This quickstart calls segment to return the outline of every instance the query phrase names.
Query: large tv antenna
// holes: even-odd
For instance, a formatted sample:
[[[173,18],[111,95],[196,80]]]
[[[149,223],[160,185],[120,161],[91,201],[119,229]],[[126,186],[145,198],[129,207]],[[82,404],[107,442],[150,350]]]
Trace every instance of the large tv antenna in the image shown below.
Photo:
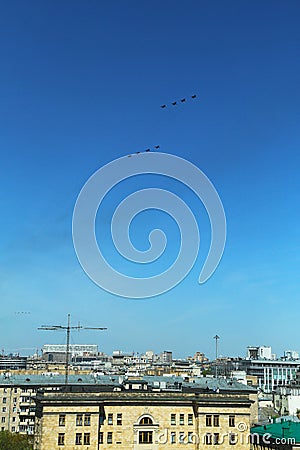
[[[100,331],[103,330],[107,330],[107,328],[105,327],[83,327],[79,322],[77,326],[71,326],[70,321],[70,314],[68,314],[67,326],[57,325],[43,325],[37,329],[40,330],[49,331],[47,330],[56,331],[66,331],[66,349],[65,372],[65,382],[66,386],[68,383],[69,369],[70,361],[69,363],[70,345],[70,335],[71,331],[90,330],[96,330]]]

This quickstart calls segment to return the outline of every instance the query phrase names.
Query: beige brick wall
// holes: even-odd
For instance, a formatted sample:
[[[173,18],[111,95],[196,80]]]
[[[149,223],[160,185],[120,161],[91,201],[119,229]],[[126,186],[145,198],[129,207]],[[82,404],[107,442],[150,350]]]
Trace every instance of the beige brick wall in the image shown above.
[[[100,406],[91,405],[88,401],[82,401],[82,404],[74,405],[62,405],[57,403],[50,406],[45,404],[42,419],[37,421],[35,450],[55,450],[59,449],[72,450],[78,449],[101,450],[113,450],[117,449],[124,450],[174,450],[178,448],[211,450],[216,445],[207,445],[204,440],[205,433],[219,433],[219,444],[217,448],[226,450],[233,449],[240,450],[251,449],[248,438],[251,421],[251,414],[250,405],[242,402],[238,405],[234,403],[230,404],[230,400],[226,397],[226,405],[221,400],[212,405],[209,400],[194,407],[191,401],[179,404],[161,401],[160,403],[148,400],[145,394],[143,404],[130,400],[131,394],[127,393],[117,402],[104,402],[105,419],[100,426],[99,420]],[[153,444],[139,444],[138,433],[146,430],[153,431]],[[75,445],[75,439],[76,433],[91,433],[91,445]],[[91,426],[76,426],[76,414],[91,413]],[[206,426],[206,415],[219,415],[219,426]],[[152,425],[139,425],[140,419],[145,415],[150,417],[153,421]],[[65,446],[58,446],[58,433],[65,433]],[[236,445],[229,445],[229,433],[236,433]],[[59,414],[66,414],[66,421],[65,426],[59,426]],[[234,426],[229,426],[229,415],[235,415]],[[122,414],[122,425],[117,425],[117,414]],[[176,414],[176,425],[171,425],[171,414]],[[98,445],[99,432],[103,433],[103,444]],[[193,414],[193,424],[188,425],[188,414]],[[106,442],[108,433],[112,433],[112,444]],[[113,414],[113,424],[108,424],[108,414]],[[184,443],[179,443],[179,434],[184,432]],[[193,442],[188,443],[188,433],[193,433]],[[176,433],[175,443],[171,443],[171,433]],[[180,424],[180,414],[184,414],[184,424]],[[103,402],[99,398],[99,405]]]

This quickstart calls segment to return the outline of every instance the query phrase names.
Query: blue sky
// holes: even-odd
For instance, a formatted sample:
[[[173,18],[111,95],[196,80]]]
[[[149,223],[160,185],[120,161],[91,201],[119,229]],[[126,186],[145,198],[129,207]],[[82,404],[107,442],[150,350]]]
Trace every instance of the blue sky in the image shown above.
[[[200,350],[213,357],[214,334],[220,334],[220,354],[244,355],[246,345],[272,345],[279,354],[286,348],[300,349],[297,337],[299,302],[299,143],[300,6],[298,1],[218,1],[86,2],[73,0],[60,2],[16,1],[3,3],[0,8],[0,99],[1,197],[0,242],[1,347],[10,350],[26,347],[39,347],[46,342],[64,343],[64,336],[36,331],[41,324],[62,323],[67,313],[71,313],[74,320],[93,326],[107,326],[109,330],[98,335],[91,332],[73,335],[73,342],[96,342],[102,350],[110,352],[114,349],[133,351],[172,349],[177,357]],[[98,169],[113,159],[160,144],[161,150],[188,159],[206,173],[222,197],[228,224],[228,239],[221,265],[205,285],[197,285],[197,278],[208,247],[209,227],[199,206],[203,245],[195,267],[180,285],[166,294],[147,300],[127,300],[111,295],[93,284],[80,267],[73,248],[71,230],[72,213],[77,196],[84,183]],[[197,100],[175,108],[160,109],[160,105],[197,93]],[[134,236],[142,236],[137,221]],[[110,215],[113,204],[108,201],[106,210]],[[29,315],[17,315],[16,311],[31,311]],[[179,242],[171,241],[171,253]]]

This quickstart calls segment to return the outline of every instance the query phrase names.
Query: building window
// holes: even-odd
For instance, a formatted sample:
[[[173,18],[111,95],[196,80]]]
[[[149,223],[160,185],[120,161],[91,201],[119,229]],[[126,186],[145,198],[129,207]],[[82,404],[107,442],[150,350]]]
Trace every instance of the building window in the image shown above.
[[[229,427],[235,427],[235,417],[234,415],[230,415],[229,418]]]
[[[5,397],[3,397],[3,403],[6,403],[7,402],[7,398]]]
[[[86,426],[90,426],[91,424],[91,415],[89,414],[85,414],[84,419],[84,425]]]
[[[13,425],[12,429],[12,432],[15,432],[15,427]]]
[[[17,393],[18,392],[18,388],[14,388],[14,393]]]
[[[81,414],[77,414],[76,419],[76,426],[82,426],[83,424],[83,415]]]
[[[100,432],[99,435],[99,444],[103,444],[104,442],[103,436],[103,432]]]
[[[171,414],[171,425],[176,425],[176,414]]]
[[[13,407],[13,412],[17,412],[17,408],[15,407]]]
[[[219,425],[219,415],[214,415],[213,418],[213,423],[215,427],[218,427]]]
[[[237,442],[237,434],[233,433],[229,433],[229,444],[231,445],[235,445]]]
[[[107,435],[107,444],[112,444],[113,442],[113,434],[112,432],[108,432]]]
[[[214,433],[213,438],[213,443],[214,445],[218,445],[219,443],[219,433]]]
[[[2,417],[1,422],[4,423],[5,423],[5,417]]]
[[[66,415],[65,414],[61,414],[60,416],[59,414],[59,426],[65,426]]]
[[[117,416],[117,425],[122,425],[122,413],[118,413]]]
[[[147,417],[144,417],[140,420],[139,425],[152,425],[153,423],[152,419],[151,418],[146,416]]]
[[[110,413],[108,415],[108,425],[113,425],[113,415],[114,414]]]
[[[175,444],[176,442],[176,432],[171,432],[171,444]]]
[[[179,421],[180,425],[184,425],[184,414],[180,414],[180,416]]]
[[[193,414],[188,414],[188,425],[193,425]]]
[[[7,412],[6,411],[6,407],[3,407],[2,410],[3,413]]]
[[[76,433],[75,440],[75,445],[82,445],[82,433]]]
[[[208,432],[205,436],[205,444],[207,445],[211,445],[212,443],[212,435],[209,433]]]
[[[179,435],[179,444],[184,444],[185,433],[184,432],[180,432]]]
[[[84,433],[84,445],[90,445],[90,433]]]
[[[64,446],[65,444],[65,434],[63,433],[59,433],[58,436],[58,445],[60,446]]]
[[[151,431],[140,431],[139,434],[139,444],[152,444],[153,442],[153,432]]]
[[[12,422],[16,422],[16,417],[14,415],[12,418]]]
[[[206,415],[206,425],[207,427],[211,427],[212,425],[212,415]]]
[[[194,433],[192,432],[188,432],[188,443],[193,443],[193,437]]]
[[[8,391],[7,388],[4,388],[3,391],[5,393],[9,392]]]

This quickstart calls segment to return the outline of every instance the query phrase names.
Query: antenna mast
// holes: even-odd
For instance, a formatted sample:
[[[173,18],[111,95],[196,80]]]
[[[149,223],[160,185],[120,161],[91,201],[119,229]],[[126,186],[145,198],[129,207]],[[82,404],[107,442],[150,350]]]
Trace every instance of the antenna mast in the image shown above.
[[[51,326],[43,325],[37,329],[39,330],[50,331],[66,331],[66,349],[65,372],[65,383],[67,386],[68,382],[69,371],[70,361],[70,336],[71,330],[77,331],[84,330],[107,330],[107,328],[105,327],[83,327],[80,323],[76,326],[71,326],[70,318],[70,314],[68,314],[68,317],[67,326],[57,325],[49,325]]]
[[[215,342],[216,348],[215,346],[216,350],[216,355],[215,370],[215,375],[217,379],[218,375],[218,368],[217,364],[218,352],[218,340],[221,338],[216,334],[213,339],[215,339],[216,343]]]

